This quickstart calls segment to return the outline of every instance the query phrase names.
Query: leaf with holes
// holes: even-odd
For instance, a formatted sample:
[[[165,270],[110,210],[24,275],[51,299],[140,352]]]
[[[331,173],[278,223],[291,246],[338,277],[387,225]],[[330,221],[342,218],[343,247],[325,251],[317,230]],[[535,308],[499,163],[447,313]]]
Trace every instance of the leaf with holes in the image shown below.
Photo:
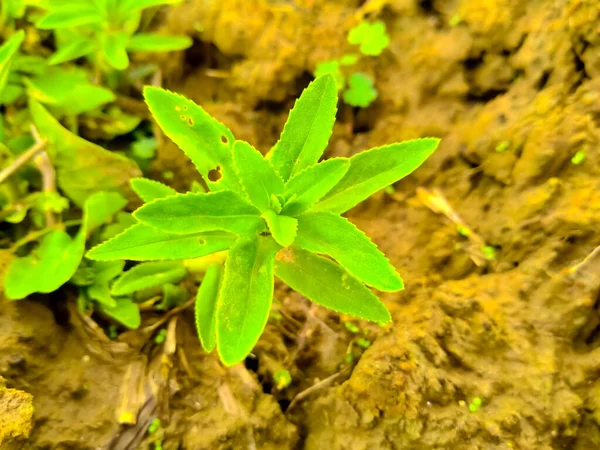
[[[139,264],[121,275],[114,283],[111,290],[111,294],[115,296],[125,296],[141,290],[163,285],[169,283],[178,283],[187,275],[187,271],[181,261],[161,261],[157,262],[148,262]]]

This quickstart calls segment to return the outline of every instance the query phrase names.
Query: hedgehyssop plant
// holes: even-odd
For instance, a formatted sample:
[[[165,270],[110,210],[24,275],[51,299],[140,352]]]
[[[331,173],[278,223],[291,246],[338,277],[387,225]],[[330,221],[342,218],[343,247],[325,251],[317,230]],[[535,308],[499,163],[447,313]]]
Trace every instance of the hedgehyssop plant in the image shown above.
[[[88,254],[89,258],[102,261],[119,259],[154,260],[195,258],[225,250],[228,254],[224,267],[216,264],[209,267],[197,295],[196,315],[200,341],[207,351],[217,348],[222,361],[229,366],[242,361],[254,347],[267,322],[273,297],[274,276],[315,303],[339,312],[383,324],[391,320],[388,310],[369,287],[392,292],[404,288],[400,276],[378,247],[341,214],[415,170],[437,147],[439,140],[432,138],[413,140],[372,149],[348,158],[332,158],[319,162],[331,135],[336,112],[338,86],[330,74],[315,79],[299,98],[290,114],[279,141],[265,157],[248,143],[236,140],[230,130],[188,99],[160,88],[146,87],[144,95],[151,112],[162,129],[189,157],[205,180],[210,192],[181,194],[157,182],[137,180],[133,187],[147,203],[133,213],[138,223],[121,234],[93,248]]]

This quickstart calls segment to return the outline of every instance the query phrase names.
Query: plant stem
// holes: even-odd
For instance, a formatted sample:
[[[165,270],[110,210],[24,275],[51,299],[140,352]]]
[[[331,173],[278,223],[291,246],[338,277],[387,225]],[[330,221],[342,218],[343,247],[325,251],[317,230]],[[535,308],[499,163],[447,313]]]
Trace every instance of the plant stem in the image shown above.
[[[574,274],[578,271],[590,261],[600,254],[600,246],[598,246],[590,253],[579,263],[578,264],[567,269],[567,273]]]
[[[0,184],[4,182],[12,175],[33,158],[39,153],[44,150],[47,142],[44,140],[37,140],[37,138],[35,143],[32,147],[15,159],[15,161],[9,166],[0,172]]]
[[[42,176],[43,191],[46,193],[56,192],[56,174],[54,168],[48,155],[44,150],[40,154],[35,157],[35,162]],[[50,227],[55,225],[57,220],[55,214],[51,211],[46,211],[45,215],[46,217],[46,226]],[[31,125],[31,131],[37,143],[44,142],[41,138],[35,126]]]

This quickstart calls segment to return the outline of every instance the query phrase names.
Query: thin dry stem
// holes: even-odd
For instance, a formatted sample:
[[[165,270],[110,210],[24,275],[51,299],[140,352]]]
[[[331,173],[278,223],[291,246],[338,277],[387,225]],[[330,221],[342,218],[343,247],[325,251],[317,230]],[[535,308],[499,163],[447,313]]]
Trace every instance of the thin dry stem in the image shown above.
[[[45,140],[38,141],[36,140],[35,144],[29,149],[18,157],[17,157],[13,163],[6,168],[0,172],[0,184],[4,182],[11,176],[15,173],[28,162],[32,159],[42,151],[43,151],[47,143]]]
[[[568,274],[573,274],[577,273],[580,269],[586,265],[597,256],[600,254],[600,246],[598,246],[590,253],[579,263],[574,266],[571,267],[566,270]]]

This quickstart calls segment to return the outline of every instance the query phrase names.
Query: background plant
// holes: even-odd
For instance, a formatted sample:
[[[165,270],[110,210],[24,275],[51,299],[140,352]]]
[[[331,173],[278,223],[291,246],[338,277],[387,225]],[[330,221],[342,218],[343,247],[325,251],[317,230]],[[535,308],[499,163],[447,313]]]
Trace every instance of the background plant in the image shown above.
[[[372,78],[361,72],[353,72],[347,75],[351,68],[360,62],[362,56],[379,56],[389,45],[390,39],[387,33],[385,23],[381,21],[370,22],[363,21],[349,31],[347,39],[350,44],[359,46],[360,54],[345,54],[341,58],[322,62],[317,65],[315,72],[316,77],[330,73],[336,80],[339,90],[343,91],[343,99],[346,104],[357,107],[366,108],[377,98],[377,91],[374,86],[374,82]]]
[[[157,182],[147,181],[134,183],[134,189],[147,203],[132,214],[138,222],[119,235],[93,248],[87,256],[95,261],[134,260],[171,260],[193,258],[228,250],[226,264],[214,264],[209,267],[197,295],[196,312],[198,331],[203,346],[208,352],[216,347],[223,362],[229,366],[240,361],[251,351],[266,325],[273,297],[274,275],[314,302],[339,312],[384,324],[390,321],[388,310],[367,286],[384,291],[396,291],[403,288],[402,280],[387,259],[368,238],[340,214],[413,171],[435,150],[439,140],[430,138],[405,142],[372,149],[349,158],[334,158],[319,162],[326,148],[335,119],[338,89],[335,79],[329,74],[316,79],[303,93],[290,113],[280,139],[265,158],[248,143],[236,140],[229,130],[188,99],[160,88],[146,87],[144,94],[152,114],[165,133],[187,154],[205,180],[210,192],[180,194]]]

